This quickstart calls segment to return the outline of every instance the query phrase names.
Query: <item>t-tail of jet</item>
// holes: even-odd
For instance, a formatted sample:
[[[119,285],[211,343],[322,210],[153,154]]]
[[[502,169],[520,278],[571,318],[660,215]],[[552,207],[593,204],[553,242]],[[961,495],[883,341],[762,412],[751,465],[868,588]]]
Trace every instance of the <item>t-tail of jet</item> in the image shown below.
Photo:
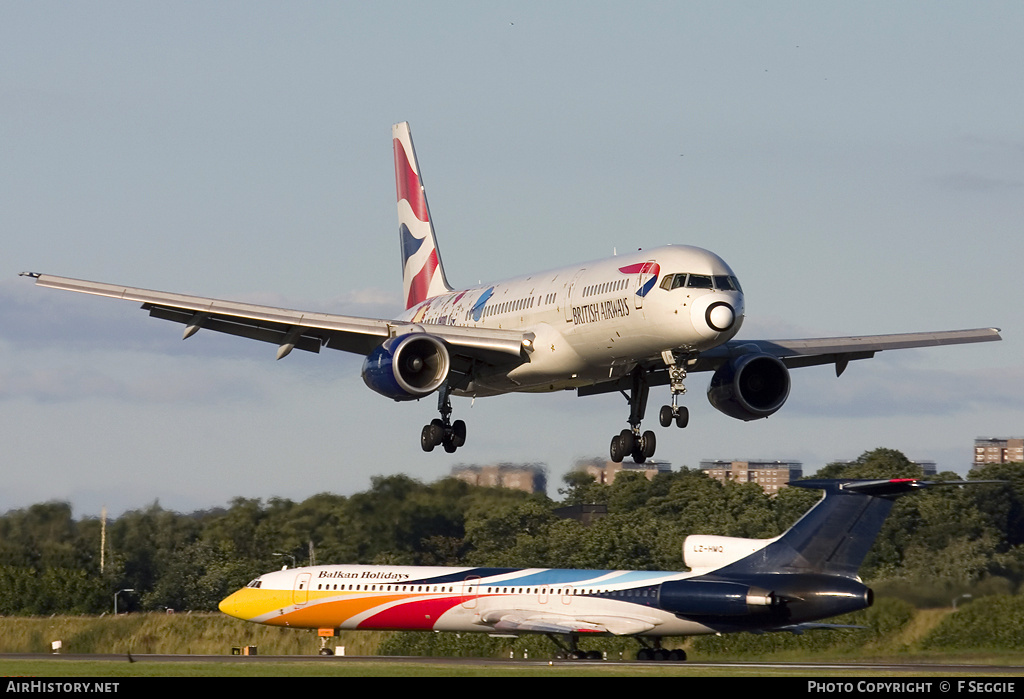
[[[401,250],[402,254],[404,298],[408,309],[427,299],[451,290],[443,271],[424,189],[408,123],[402,122],[393,126],[393,141],[396,177],[397,202]]]
[[[697,561],[702,568],[695,577],[661,584],[658,604],[664,609],[703,623],[720,632],[743,630],[802,630],[816,626],[807,623],[871,606],[873,592],[859,580],[857,572],[898,497],[927,487],[972,485],[990,481],[929,482],[912,479],[847,480],[818,479],[789,483],[794,486],[824,490],[824,498],[782,535],[766,542],[725,537],[689,537],[683,547],[689,565]],[[714,565],[718,555],[721,565]]]
[[[791,482],[791,486],[824,490],[824,498],[781,536],[765,547],[741,560],[715,572],[720,574],[751,573],[811,573],[856,578],[858,570],[876,538],[897,497],[923,488],[943,484],[910,479],[860,480],[817,479]]]

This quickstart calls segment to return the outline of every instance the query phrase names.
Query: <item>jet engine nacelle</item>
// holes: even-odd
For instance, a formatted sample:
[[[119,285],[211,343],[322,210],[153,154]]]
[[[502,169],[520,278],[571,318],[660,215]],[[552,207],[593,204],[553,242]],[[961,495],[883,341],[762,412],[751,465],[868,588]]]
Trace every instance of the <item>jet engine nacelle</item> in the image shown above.
[[[450,355],[444,342],[438,338],[424,333],[411,333],[389,339],[372,351],[363,362],[362,377],[367,386],[378,393],[398,401],[418,399],[433,392],[442,386],[450,371]]]
[[[764,353],[750,353],[731,359],[720,367],[714,374],[708,388],[708,399],[715,408],[731,417],[746,421],[769,417],[787,401],[791,383],[788,370],[778,358]]]
[[[697,580],[677,580],[663,583],[659,586],[658,605],[661,609],[685,616],[742,616],[760,612],[767,613],[777,606],[778,602],[774,593],[765,589],[737,582]]]

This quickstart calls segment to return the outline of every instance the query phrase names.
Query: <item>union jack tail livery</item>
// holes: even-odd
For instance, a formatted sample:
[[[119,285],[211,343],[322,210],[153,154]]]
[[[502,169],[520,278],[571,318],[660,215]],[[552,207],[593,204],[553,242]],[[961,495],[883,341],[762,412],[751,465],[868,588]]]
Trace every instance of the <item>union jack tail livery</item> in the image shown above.
[[[393,139],[400,238],[403,266],[404,295],[407,309],[424,301],[452,290],[445,278],[438,251],[434,232],[412,140],[408,121],[393,125]]]

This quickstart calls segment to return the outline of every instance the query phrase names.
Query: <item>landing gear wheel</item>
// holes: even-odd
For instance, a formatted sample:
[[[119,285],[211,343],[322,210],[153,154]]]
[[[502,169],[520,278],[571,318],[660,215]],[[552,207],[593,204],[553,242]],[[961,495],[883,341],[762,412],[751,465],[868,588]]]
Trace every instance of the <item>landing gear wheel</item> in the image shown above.
[[[421,448],[426,452],[431,452],[437,444],[435,441],[435,437],[432,425],[425,425],[421,432]]]
[[[668,405],[664,405],[659,412],[659,421],[662,427],[669,427],[674,420],[678,428],[685,428],[689,420],[689,412],[687,407],[678,407],[674,408]]]
[[[464,446],[466,439],[466,433],[467,431],[465,422],[461,420],[456,420],[452,425],[452,442],[456,448]]]
[[[632,453],[635,449],[636,441],[634,433],[628,429],[624,429],[619,433],[619,438],[623,454]]]
[[[656,445],[656,434],[652,431],[647,431],[643,433],[641,440],[641,445],[642,452],[645,458],[650,458],[654,456]]]
[[[684,407],[679,408],[679,409],[675,419],[678,428],[684,428],[688,425],[689,417],[689,413],[688,408]]]
[[[686,652],[681,649],[674,649],[668,652],[668,660],[672,662],[685,662],[687,658]]]
[[[324,648],[319,649],[318,654],[322,656],[333,656],[334,652],[329,648],[324,647]]]
[[[615,463],[620,463],[623,459],[626,453],[622,448],[621,440],[619,435],[617,435],[612,437],[610,448],[610,458]]]

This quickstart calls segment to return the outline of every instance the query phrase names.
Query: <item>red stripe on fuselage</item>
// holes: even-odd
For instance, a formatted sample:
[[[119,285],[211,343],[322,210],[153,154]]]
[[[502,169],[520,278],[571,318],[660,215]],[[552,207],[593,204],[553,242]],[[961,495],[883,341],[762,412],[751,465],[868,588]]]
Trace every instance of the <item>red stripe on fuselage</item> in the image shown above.
[[[426,204],[419,177],[413,170],[403,145],[397,138],[393,140],[394,149],[397,196],[399,202],[404,199],[408,201],[414,214],[420,221],[427,222],[428,216]]]
[[[464,597],[449,597],[447,598],[432,598],[412,601],[400,604],[372,616],[361,622],[357,628],[361,629],[384,630],[430,630],[439,618],[446,612],[462,603]]]

